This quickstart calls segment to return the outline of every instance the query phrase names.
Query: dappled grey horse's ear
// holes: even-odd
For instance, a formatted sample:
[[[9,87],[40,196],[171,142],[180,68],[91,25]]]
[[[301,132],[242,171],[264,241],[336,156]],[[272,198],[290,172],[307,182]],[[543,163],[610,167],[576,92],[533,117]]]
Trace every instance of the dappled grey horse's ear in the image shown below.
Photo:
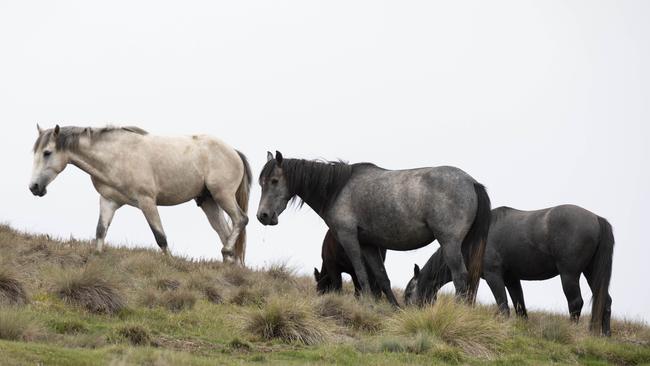
[[[54,129],[54,136],[57,136],[60,132],[60,126],[57,124]]]
[[[277,151],[276,152],[275,158],[276,160],[278,165],[281,165],[283,161],[283,156],[281,152]]]
[[[273,160],[274,158],[273,154],[269,151],[267,151],[267,162]]]
[[[418,277],[420,273],[420,267],[416,264],[415,263],[414,270],[414,277]]]
[[[40,136],[41,135],[42,135],[44,131],[37,122],[37,130]]]
[[[319,281],[321,276],[320,273],[317,268],[314,268],[314,276],[317,282]]]

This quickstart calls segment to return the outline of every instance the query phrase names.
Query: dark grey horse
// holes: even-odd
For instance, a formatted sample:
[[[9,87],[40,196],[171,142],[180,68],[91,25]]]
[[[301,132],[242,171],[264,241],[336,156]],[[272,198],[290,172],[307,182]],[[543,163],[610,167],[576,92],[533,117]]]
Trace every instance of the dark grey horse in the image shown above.
[[[361,288],[367,293],[370,289],[368,277],[363,258],[372,269],[384,293],[390,293],[389,300],[395,305],[399,304],[392,293],[379,250],[384,249],[403,251],[418,249],[438,239],[444,252],[446,263],[450,267],[457,294],[473,302],[480,277],[483,256],[490,220],[490,201],[484,187],[462,170],[452,167],[442,167],[392,171],[380,168],[372,164],[348,164],[341,162],[324,162],[296,159],[284,159],[281,153],[277,152],[275,157],[269,152],[268,160],[261,173],[259,182],[263,190],[257,216],[263,225],[275,225],[290,200],[299,198],[321,216],[341,244],[352,263]],[[468,266],[461,254],[463,246],[470,253]]]
[[[607,220],[577,206],[563,205],[536,211],[521,211],[506,207],[501,207],[493,210],[487,246],[484,260],[482,277],[487,281],[502,313],[509,314],[506,287],[510,293],[517,316],[527,316],[520,280],[545,280],[560,275],[564,292],[567,298],[571,318],[578,322],[583,305],[579,284],[580,274],[585,275],[593,294],[591,328],[595,331],[601,330],[604,335],[610,335],[611,298],[608,292],[611,274],[614,243],[612,228]],[[421,270],[415,265],[414,277],[407,286],[404,299],[407,304],[433,302],[439,289],[451,280],[451,273],[439,249]]]

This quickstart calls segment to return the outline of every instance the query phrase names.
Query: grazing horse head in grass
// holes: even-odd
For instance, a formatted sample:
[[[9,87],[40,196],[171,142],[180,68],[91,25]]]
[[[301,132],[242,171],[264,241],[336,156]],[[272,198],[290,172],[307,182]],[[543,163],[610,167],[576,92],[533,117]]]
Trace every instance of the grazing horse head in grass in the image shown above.
[[[90,175],[93,184],[100,196],[100,215],[96,232],[96,249],[101,252],[107,231],[117,210],[125,204],[141,209],[152,231],[157,243],[163,251],[167,253],[167,241],[157,207],[177,205],[194,199],[204,212],[223,244],[222,253],[225,261],[244,264],[245,246],[246,241],[245,228],[248,222],[247,211],[252,174],[247,160],[243,154],[215,138],[203,135],[176,137],[153,136],[138,127],[109,127],[103,128],[57,127],[45,131],[38,126],[38,136],[34,146],[34,163],[29,189],[36,196],[44,196],[50,183],[71,163]],[[231,225],[226,221],[224,213],[230,217]]]

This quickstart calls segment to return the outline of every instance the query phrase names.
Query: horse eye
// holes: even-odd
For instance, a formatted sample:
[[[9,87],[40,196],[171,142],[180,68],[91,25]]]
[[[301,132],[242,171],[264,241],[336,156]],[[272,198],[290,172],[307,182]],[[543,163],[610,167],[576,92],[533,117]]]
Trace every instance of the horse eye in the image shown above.
[[[278,184],[279,180],[274,178],[274,179],[271,180],[271,184],[276,185]]]
[[[48,157],[53,153],[50,151],[44,151],[43,155],[44,157]]]

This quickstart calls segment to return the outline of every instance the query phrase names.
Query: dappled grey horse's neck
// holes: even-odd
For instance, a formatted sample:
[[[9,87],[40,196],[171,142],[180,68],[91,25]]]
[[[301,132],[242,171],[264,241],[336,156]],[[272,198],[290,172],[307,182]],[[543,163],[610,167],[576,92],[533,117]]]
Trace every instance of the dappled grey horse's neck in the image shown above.
[[[438,249],[430,258],[420,272],[418,279],[418,285],[417,289],[419,298],[426,302],[433,299],[437,292],[441,288],[446,284],[452,281],[451,271],[445,262],[442,249]]]
[[[284,159],[283,166],[284,175],[287,181],[287,186],[290,193],[294,198],[297,197],[303,202],[308,204],[313,210],[322,215],[325,211],[337,197],[341,190],[347,183],[352,175],[352,165],[342,162],[317,161],[297,159]]]

